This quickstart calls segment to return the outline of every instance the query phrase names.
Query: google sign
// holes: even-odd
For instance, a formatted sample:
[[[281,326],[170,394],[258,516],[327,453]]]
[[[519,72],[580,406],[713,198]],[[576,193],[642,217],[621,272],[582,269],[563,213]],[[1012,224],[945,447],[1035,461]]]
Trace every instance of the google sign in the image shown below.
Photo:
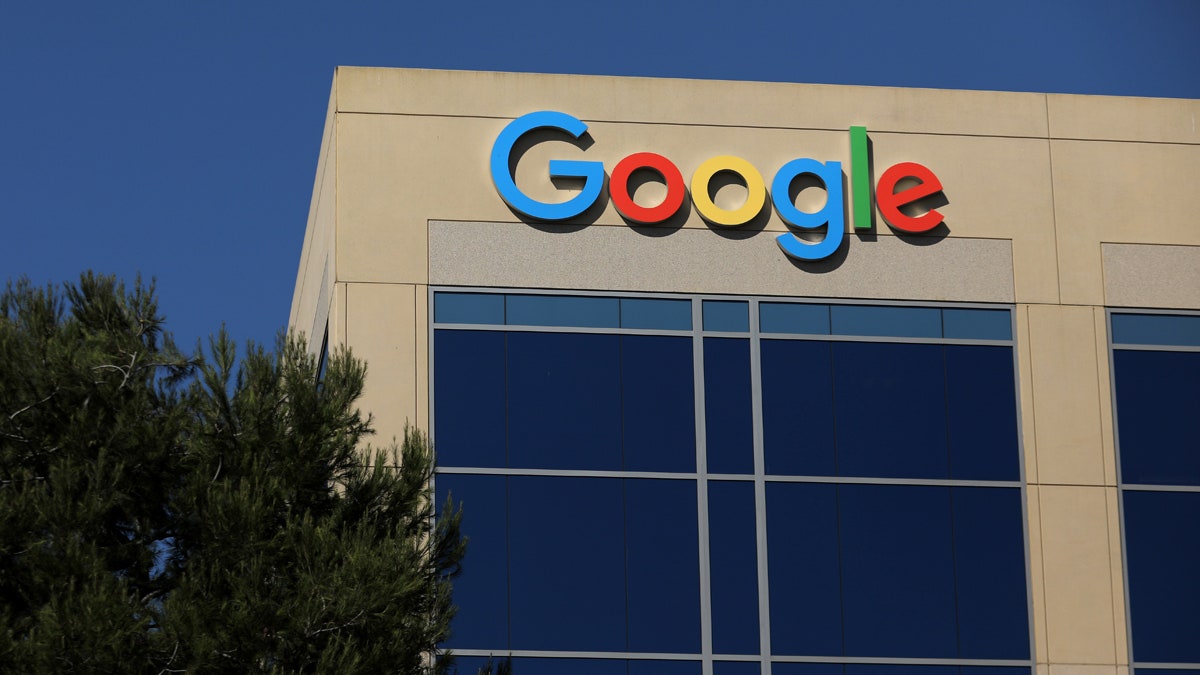
[[[768,198],[766,183],[757,168],[742,158],[726,155],[709,158],[693,171],[689,187],[677,166],[665,157],[648,151],[627,155],[613,167],[609,179],[609,196],[616,210],[627,220],[639,224],[659,224],[678,214],[690,192],[692,204],[702,218],[715,226],[735,227],[747,224],[761,212]],[[785,223],[800,230],[826,229],[824,240],[809,242],[789,233],[779,235],[775,240],[789,258],[811,261],[826,258],[839,248],[844,238],[846,217],[842,189],[841,162],[800,158],[789,161],[776,171],[769,190],[774,210]],[[551,160],[548,165],[549,177],[582,179],[582,189],[565,202],[548,203],[532,199],[516,186],[510,167],[514,147],[522,136],[539,129],[560,131],[577,140],[587,131],[587,124],[572,116],[558,111],[539,111],[520,116],[504,128],[493,145],[490,160],[491,178],[502,199],[517,213],[540,221],[563,221],[579,216],[599,200],[605,185],[605,170],[601,161]],[[943,191],[937,176],[922,164],[903,161],[884,170],[873,193],[880,215],[897,231],[916,233],[932,230],[944,220],[935,208],[917,216],[904,213],[900,208]],[[851,184],[855,230],[871,229],[871,184],[866,127],[850,127]],[[636,204],[630,192],[630,177],[637,171],[655,172],[666,187],[666,196],[658,205],[649,207]],[[730,210],[717,205],[710,195],[710,183],[721,173],[735,174],[746,187],[746,199],[742,205]],[[788,195],[794,181],[801,177],[815,178],[827,193],[824,207],[810,213],[797,208]]]

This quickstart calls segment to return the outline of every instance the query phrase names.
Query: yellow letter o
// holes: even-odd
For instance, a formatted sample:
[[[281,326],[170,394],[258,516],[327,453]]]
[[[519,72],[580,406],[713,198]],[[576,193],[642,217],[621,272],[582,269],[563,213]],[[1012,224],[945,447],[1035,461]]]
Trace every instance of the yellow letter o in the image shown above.
[[[760,213],[766,201],[766,190],[763,178],[754,166],[742,158],[727,155],[710,158],[701,164],[693,174],[691,182],[692,201],[698,212],[705,220],[716,225],[729,226],[737,226],[744,225]],[[713,177],[722,170],[739,175],[746,184],[747,193],[746,200],[742,206],[733,210],[724,209],[716,205],[709,195],[709,186]]]

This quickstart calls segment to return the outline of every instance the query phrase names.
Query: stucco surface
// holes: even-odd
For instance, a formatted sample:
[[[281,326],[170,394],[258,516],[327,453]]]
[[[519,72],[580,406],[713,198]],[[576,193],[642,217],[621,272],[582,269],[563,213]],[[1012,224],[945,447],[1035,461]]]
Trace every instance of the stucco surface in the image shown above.
[[[789,261],[774,241],[775,233],[763,232],[735,239],[709,230],[685,229],[653,237],[631,227],[591,226],[584,228],[535,227],[523,224],[437,221],[430,223],[430,283],[448,285],[741,294],[795,296],[880,298],[943,301],[1013,302],[1011,249],[1007,241],[980,239],[946,239],[934,245],[918,245],[890,235],[863,241],[851,234],[842,252],[829,260],[800,265]]]
[[[1104,243],[1102,249],[1104,270],[1105,304],[1116,307],[1142,307],[1153,308],[1200,309],[1200,246],[1174,246],[1168,245]]]

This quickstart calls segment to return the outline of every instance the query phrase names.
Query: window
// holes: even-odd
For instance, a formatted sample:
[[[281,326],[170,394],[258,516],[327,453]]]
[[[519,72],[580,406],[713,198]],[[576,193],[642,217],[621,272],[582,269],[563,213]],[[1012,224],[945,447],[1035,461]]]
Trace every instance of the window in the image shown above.
[[[459,669],[511,653],[517,672],[646,675],[742,675],[770,669],[783,675],[1010,675],[1032,670],[1011,309],[997,307],[876,305],[731,297],[497,291],[490,289],[434,289],[432,340],[433,440],[440,457],[436,491],[464,502],[470,549],[454,597],[460,608],[448,645],[459,655]]]
[[[1134,670],[1139,675],[1160,672],[1159,666],[1200,668],[1200,554],[1200,537],[1195,526],[1200,520],[1200,374],[1200,315],[1151,313],[1140,314],[1110,311],[1111,354],[1117,431],[1119,479],[1125,553],[1130,640]]]

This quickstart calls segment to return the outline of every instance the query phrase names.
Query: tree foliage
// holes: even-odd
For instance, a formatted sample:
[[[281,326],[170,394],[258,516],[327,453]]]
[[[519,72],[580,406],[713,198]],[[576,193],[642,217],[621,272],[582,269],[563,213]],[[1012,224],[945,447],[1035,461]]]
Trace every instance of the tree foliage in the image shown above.
[[[164,331],[152,288],[138,283],[129,291],[112,278],[84,274],[79,283],[56,289],[11,282],[0,298],[0,672],[320,672],[419,673],[444,669],[448,661],[431,659],[452,618],[450,586],[463,552],[458,512],[448,509],[435,520],[430,483],[433,458],[423,435],[410,428],[400,444],[362,454],[371,423],[354,408],[365,379],[365,365],[343,350],[331,354],[324,376],[298,339],[281,339],[272,353],[252,346],[241,359],[223,331],[210,342],[207,357],[182,355]]]

